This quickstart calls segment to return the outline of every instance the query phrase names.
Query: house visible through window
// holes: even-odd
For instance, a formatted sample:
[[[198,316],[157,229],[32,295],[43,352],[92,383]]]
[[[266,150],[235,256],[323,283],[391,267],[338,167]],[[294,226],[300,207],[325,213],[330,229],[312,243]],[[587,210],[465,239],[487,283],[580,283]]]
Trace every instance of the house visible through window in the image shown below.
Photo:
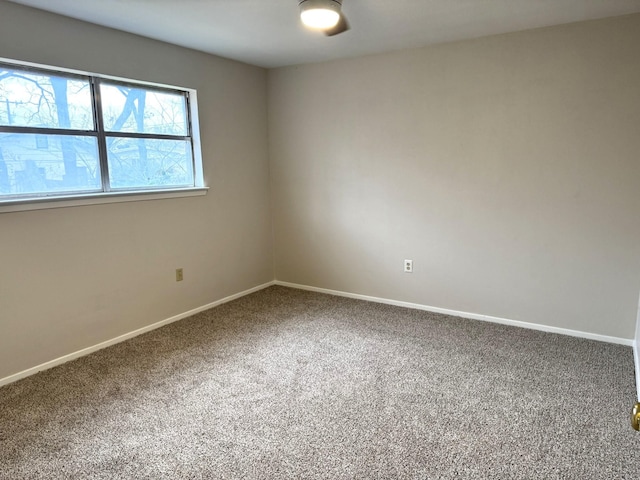
[[[37,199],[51,197],[125,192],[158,191],[201,187],[201,161],[194,144],[191,91],[94,76],[0,63],[0,201]]]

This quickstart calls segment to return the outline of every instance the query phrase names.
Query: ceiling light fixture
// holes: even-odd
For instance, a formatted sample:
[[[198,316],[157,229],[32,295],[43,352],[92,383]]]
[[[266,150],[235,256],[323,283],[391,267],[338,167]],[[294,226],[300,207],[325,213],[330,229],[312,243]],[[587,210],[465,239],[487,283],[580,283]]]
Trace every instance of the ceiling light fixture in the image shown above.
[[[300,16],[303,24],[310,28],[322,30],[330,29],[336,26],[340,20],[342,0],[299,0]]]

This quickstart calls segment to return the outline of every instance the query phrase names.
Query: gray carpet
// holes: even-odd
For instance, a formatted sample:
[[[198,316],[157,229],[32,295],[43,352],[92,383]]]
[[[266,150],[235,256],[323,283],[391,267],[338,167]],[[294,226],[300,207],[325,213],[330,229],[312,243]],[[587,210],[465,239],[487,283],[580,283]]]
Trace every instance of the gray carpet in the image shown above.
[[[577,479],[640,478],[640,435],[630,428],[629,415],[635,396],[632,348],[278,287],[272,287],[0,389],[0,479],[163,479],[240,478],[259,479],[418,478]]]

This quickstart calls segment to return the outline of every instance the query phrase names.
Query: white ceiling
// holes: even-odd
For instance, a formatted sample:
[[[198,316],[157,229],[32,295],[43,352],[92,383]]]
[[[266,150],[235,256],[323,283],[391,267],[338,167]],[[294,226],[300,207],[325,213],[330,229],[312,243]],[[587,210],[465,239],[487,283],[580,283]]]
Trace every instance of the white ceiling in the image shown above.
[[[343,10],[351,25],[351,30],[335,37],[325,37],[321,33],[305,30],[299,22],[298,0],[10,0],[15,2],[87,21],[268,68],[356,56],[533,28],[640,12],[640,0],[343,0]]]

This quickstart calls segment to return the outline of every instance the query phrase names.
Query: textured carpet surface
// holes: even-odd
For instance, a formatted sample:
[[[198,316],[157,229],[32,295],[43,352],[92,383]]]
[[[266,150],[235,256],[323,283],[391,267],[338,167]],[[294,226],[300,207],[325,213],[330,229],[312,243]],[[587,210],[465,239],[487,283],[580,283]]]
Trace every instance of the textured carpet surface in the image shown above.
[[[635,396],[632,348],[278,287],[272,287],[0,389],[0,479],[26,479],[327,478],[416,478],[577,479],[640,478],[640,435],[630,428],[629,415]]]

